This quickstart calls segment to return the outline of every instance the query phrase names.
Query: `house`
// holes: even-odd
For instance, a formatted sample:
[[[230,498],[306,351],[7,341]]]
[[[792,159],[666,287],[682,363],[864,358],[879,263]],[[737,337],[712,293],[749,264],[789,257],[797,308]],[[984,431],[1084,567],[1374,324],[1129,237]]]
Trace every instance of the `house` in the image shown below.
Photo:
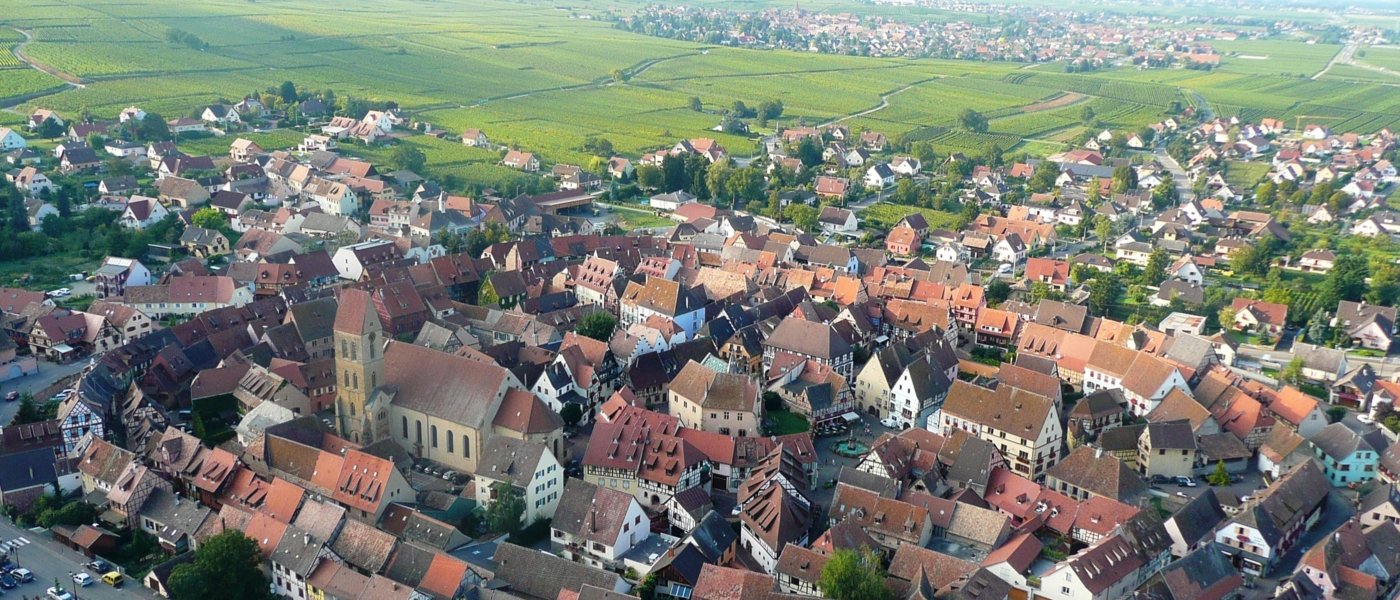
[[[599,486],[583,480],[570,478],[565,485],[551,524],[551,546],[555,552],[567,559],[601,569],[618,570],[622,562],[622,556],[650,535],[651,521],[633,495],[627,492]]]
[[[1019,235],[1011,232],[1000,240],[992,247],[992,257],[995,261],[1016,266],[1026,260],[1027,252],[1027,246]]]
[[[1249,502],[1216,532],[1216,541],[1243,573],[1253,576],[1268,576],[1276,561],[1296,544],[1305,530],[1316,524],[1320,517],[1323,504],[1332,486],[1316,461],[1309,460],[1297,467]]]
[[[217,308],[243,306],[253,301],[252,286],[241,286],[230,277],[222,276],[203,276],[194,275],[171,278],[168,283],[143,286],[128,286],[119,304],[134,308],[155,319],[160,319],[173,315],[195,315]]]
[[[524,502],[525,509],[521,522],[528,524],[554,517],[562,495],[565,479],[562,466],[548,447],[543,444],[498,435],[491,438],[483,449],[483,457],[475,474],[477,506],[490,506],[511,488]]]
[[[1234,313],[1232,328],[1237,331],[1263,331],[1276,338],[1287,324],[1288,305],[1267,302],[1237,297],[1232,301],[1231,309]]]
[[[27,142],[23,137],[13,130],[7,127],[0,127],[0,149],[6,152],[23,149],[27,147]]]
[[[859,226],[855,212],[831,206],[825,206],[819,214],[818,222],[822,232],[827,235],[853,235],[859,232]]]
[[[1051,289],[1059,291],[1066,291],[1070,284],[1070,264],[1065,261],[1043,258],[1030,258],[1026,260],[1025,275],[1025,280],[1031,282],[1038,282],[1047,284]]]
[[[1344,350],[1300,342],[1296,342],[1293,347],[1294,359],[1302,361],[1302,378],[1309,381],[1326,384],[1334,383],[1344,376],[1349,370],[1348,361]]]
[[[896,174],[911,177],[918,174],[921,170],[922,166],[918,159],[910,156],[899,155],[894,157],[890,163],[890,167]]]
[[[1217,529],[1228,518],[1213,489],[1207,489],[1198,496],[1187,503],[1164,522],[1164,527],[1172,541],[1171,552],[1174,557],[1181,558],[1203,547],[1213,545]]]
[[[152,284],[152,277],[150,272],[139,260],[108,256],[94,274],[96,286],[96,295],[100,298],[123,295],[128,286],[144,286]]]
[[[540,168],[540,161],[534,154],[517,150],[509,150],[501,162],[504,166],[528,172],[537,172]]]
[[[853,377],[853,348],[846,338],[830,325],[793,317],[784,318],[763,343],[763,372],[768,372],[779,359],[780,354],[793,355],[828,366],[848,381]],[[784,357],[782,361],[793,360]]]
[[[1372,447],[1364,438],[1341,423],[1331,423],[1307,440],[1313,447],[1317,460],[1322,466],[1323,472],[1334,487],[1343,487],[1363,483],[1375,478],[1381,450]]]
[[[683,190],[678,191],[654,195],[649,198],[649,204],[651,208],[662,210],[675,211],[682,206],[696,202],[698,198],[691,194]]]
[[[957,379],[953,382],[941,410],[929,418],[929,427],[947,437],[958,429],[996,445],[1013,471],[1028,479],[1039,480],[1059,461],[1064,441],[1058,407],[1050,398],[1008,385],[999,385],[993,390]]]
[[[767,573],[775,573],[779,556],[786,545],[808,546],[813,509],[812,503],[804,494],[807,485],[798,477],[789,477],[784,458],[785,452],[780,448],[764,460],[764,465],[756,469],[740,487],[738,498],[740,509],[740,547],[747,551],[754,562]]]
[[[211,196],[207,188],[198,181],[174,176],[168,176],[161,179],[157,185],[158,196],[161,203],[171,206],[177,206],[182,209],[196,208],[208,203]]]
[[[1305,272],[1312,273],[1320,273],[1324,274],[1330,271],[1336,263],[1336,256],[1333,252],[1323,249],[1315,249],[1304,252],[1299,259],[1298,268]]]
[[[864,529],[886,552],[893,554],[900,547],[907,544],[922,547],[927,546],[934,532],[934,525],[928,508],[899,500],[882,496],[878,493],[844,483],[838,483],[831,504],[829,519],[831,526],[846,520]]]
[[[884,189],[894,184],[896,178],[895,173],[888,163],[881,162],[873,165],[867,169],[862,181],[865,187],[876,189]]]
[[[1225,600],[1236,596],[1239,589],[1243,587],[1243,578],[1217,543],[1211,542],[1172,563],[1150,578],[1134,592],[1134,596],[1146,600]]]
[[[691,359],[672,380],[668,395],[668,413],[680,420],[681,426],[731,436],[744,437],[761,432],[760,423],[762,408],[757,383],[746,375],[718,372]]]
[[[850,190],[850,179],[823,175],[816,178],[815,187],[815,192],[819,197],[824,198],[844,199],[848,194]]]
[[[242,138],[237,138],[230,146],[230,157],[236,162],[248,162],[260,155],[265,154],[265,150],[255,142]]]
[[[1385,351],[1389,349],[1394,337],[1397,312],[1395,308],[1342,300],[1339,304],[1332,325],[1344,329],[1353,345],[1365,348]]]
[[[922,241],[917,231],[907,226],[895,226],[886,237],[886,249],[890,254],[900,257],[913,257],[919,253]]]
[[[1190,422],[1185,420],[1179,421],[1148,423],[1138,438],[1136,463],[1139,472],[1148,477],[1163,477],[1172,478],[1192,475],[1197,455],[1196,437]]]
[[[1007,347],[1012,345],[1016,339],[1020,324],[1020,316],[1014,313],[998,309],[984,308],[977,313],[974,330],[975,342],[980,346]]]
[[[505,542],[499,544],[492,559],[496,568],[493,587],[498,587],[502,582],[507,592],[517,597],[535,599],[579,598],[583,600],[584,596],[564,595],[574,590],[589,586],[612,592],[621,593],[632,586],[621,575],[583,564],[545,552]],[[611,596],[601,595],[596,597],[605,600],[612,600]]]
[[[660,316],[671,321],[685,333],[686,339],[692,339],[700,329],[704,318],[704,294],[681,283],[648,275],[645,282],[629,281],[619,300],[621,312],[619,322],[628,326],[646,322],[654,316]]]
[[[207,105],[200,114],[200,120],[213,125],[226,127],[236,125],[241,123],[241,119],[237,111],[229,106],[221,104]]]
[[[48,177],[33,166],[25,166],[13,178],[14,186],[26,195],[33,196],[38,196],[43,193],[53,191],[55,187]]]
[[[463,132],[460,139],[464,145],[474,147],[489,147],[490,143],[488,137],[481,129],[473,128],[469,128]]]
[[[48,109],[36,109],[29,115],[28,122],[28,126],[31,131],[36,131],[42,127],[48,122],[52,122],[62,128],[66,122],[53,111]]]
[[[1147,486],[1139,475],[1118,458],[1097,448],[1081,446],[1050,468],[1046,475],[1046,487],[1079,500],[1085,500],[1091,497],[1099,497],[1131,504],[1147,492]]]

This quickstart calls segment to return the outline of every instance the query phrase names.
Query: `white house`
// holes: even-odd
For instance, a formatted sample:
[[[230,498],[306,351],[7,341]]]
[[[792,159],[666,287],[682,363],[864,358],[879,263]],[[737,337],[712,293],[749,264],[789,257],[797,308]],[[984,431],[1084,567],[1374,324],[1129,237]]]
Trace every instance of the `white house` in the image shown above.
[[[553,518],[563,492],[564,475],[562,466],[544,444],[497,435],[491,438],[484,447],[476,473],[476,501],[479,506],[489,506],[497,500],[506,486],[511,486],[520,494],[526,504],[522,520],[527,523]]]
[[[918,159],[910,156],[897,156],[890,162],[890,167],[896,174],[904,176],[913,176],[918,174],[921,169],[921,164]]]
[[[843,234],[849,235],[857,233],[859,229],[858,221],[855,212],[831,206],[825,206],[817,219],[822,232],[828,235]]]
[[[134,196],[127,203],[119,222],[122,226],[131,229],[143,229],[161,221],[170,213],[157,199],[141,196]]]
[[[119,122],[124,123],[132,120],[139,121],[143,121],[147,113],[141,108],[134,106],[130,106],[119,113]]]
[[[551,525],[551,545],[555,552],[567,559],[601,569],[612,569],[620,566],[624,555],[636,544],[649,537],[651,521],[636,498],[628,492],[598,486],[583,480],[570,478],[567,482]]]
[[[16,188],[27,195],[36,196],[46,191],[52,192],[54,187],[52,182],[48,177],[33,166],[27,166],[22,169],[14,177],[13,182]]]
[[[992,250],[992,255],[995,260],[1004,263],[1009,263],[1013,265],[1018,265],[1025,261],[1027,254],[1027,248],[1018,234],[1011,233],[996,243]]]
[[[869,188],[885,188],[895,183],[895,173],[888,163],[876,163],[869,168],[866,172],[863,181],[864,185]]]
[[[215,104],[206,107],[201,114],[201,120],[207,123],[212,123],[222,125],[234,125],[240,123],[241,119],[236,111],[227,105]]]
[[[654,195],[650,197],[649,202],[651,208],[661,210],[674,211],[684,205],[696,202],[697,198],[693,195],[683,190],[678,191]]]
[[[25,139],[12,129],[5,127],[0,127],[0,150],[7,151],[22,149],[26,147],[27,143]]]

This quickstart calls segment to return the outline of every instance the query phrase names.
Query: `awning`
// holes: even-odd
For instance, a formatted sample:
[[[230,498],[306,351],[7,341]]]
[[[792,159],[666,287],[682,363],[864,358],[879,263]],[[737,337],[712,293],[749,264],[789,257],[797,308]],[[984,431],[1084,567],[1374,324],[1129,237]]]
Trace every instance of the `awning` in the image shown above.
[[[859,422],[861,419],[859,415],[853,412],[848,412],[841,415],[845,420],[852,423]]]

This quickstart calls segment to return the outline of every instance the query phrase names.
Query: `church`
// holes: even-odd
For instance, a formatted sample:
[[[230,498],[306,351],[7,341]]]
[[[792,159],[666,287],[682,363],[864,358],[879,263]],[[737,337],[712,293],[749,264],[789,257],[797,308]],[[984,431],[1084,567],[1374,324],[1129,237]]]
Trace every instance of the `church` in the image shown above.
[[[558,455],[561,451],[562,420],[548,419],[547,431],[540,431],[537,419],[528,423],[496,417],[508,395],[532,394],[510,371],[496,364],[393,340],[385,331],[369,292],[349,288],[341,293],[333,328],[336,372],[339,379],[335,409],[340,436],[362,446],[386,439],[394,441],[416,458],[427,459],[461,472],[475,474],[483,447],[494,434],[520,439],[526,437],[542,441]],[[517,431],[522,425],[532,429]]]

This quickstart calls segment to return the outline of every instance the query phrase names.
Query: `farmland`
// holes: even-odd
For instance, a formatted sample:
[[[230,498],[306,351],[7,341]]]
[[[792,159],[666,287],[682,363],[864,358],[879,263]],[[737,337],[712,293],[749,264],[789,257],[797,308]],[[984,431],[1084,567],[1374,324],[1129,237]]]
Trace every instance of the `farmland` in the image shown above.
[[[959,219],[959,215],[945,211],[914,206],[907,206],[881,202],[861,211],[861,218],[869,225],[881,229],[889,229],[902,218],[910,214],[923,213],[931,229],[952,229]]]
[[[24,52],[33,60],[81,79],[86,87],[64,87],[59,79],[18,65],[7,53],[0,60],[0,95],[14,97],[53,91],[19,108],[46,107],[70,114],[85,109],[105,118],[134,103],[167,118],[186,115],[204,103],[236,99],[290,80],[303,90],[333,90],[340,97],[396,102],[412,117],[455,132],[472,126],[487,131],[494,141],[534,151],[547,162],[587,163],[582,141],[591,136],[605,137],[619,153],[634,156],[684,137],[715,137],[735,155],[757,152],[758,136],[727,135],[711,131],[733,102],[783,101],[784,115],[765,129],[840,120],[851,126],[933,142],[936,152],[984,152],[994,146],[1041,154],[1053,152],[1087,129],[1086,107],[1100,126],[1132,130],[1163,118],[1173,103],[1184,104],[1186,89],[1200,94],[1222,115],[1325,118],[1335,128],[1369,131],[1400,124],[1400,98],[1379,83],[1388,75],[1341,64],[1319,82],[1301,78],[1319,71],[1339,48],[1284,38],[1215,43],[1226,58],[1217,71],[1109,69],[1083,74],[1062,73],[1054,64],[1030,69],[1011,63],[858,57],[720,47],[643,36],[616,29],[589,8],[561,8],[535,0],[444,0],[427,5],[411,0],[326,5],[300,0],[258,2],[215,0],[175,4],[153,0],[94,0],[77,5],[57,0],[8,5],[0,23],[34,35]],[[509,188],[531,177],[496,166],[496,153],[463,148],[456,141],[414,138],[434,167],[477,183]],[[969,107],[988,117],[987,133],[961,130],[957,115]],[[1371,48],[1363,59],[1382,66],[1400,64],[1400,50]],[[186,143],[195,151],[222,154],[225,140],[209,139]],[[275,133],[258,142],[272,149],[295,145],[294,134]],[[387,160],[388,149],[352,147],[347,152]],[[22,38],[13,30],[0,27],[0,44],[10,47]],[[194,37],[199,44],[177,43],[175,34]],[[692,96],[702,100],[702,111],[689,109]]]

